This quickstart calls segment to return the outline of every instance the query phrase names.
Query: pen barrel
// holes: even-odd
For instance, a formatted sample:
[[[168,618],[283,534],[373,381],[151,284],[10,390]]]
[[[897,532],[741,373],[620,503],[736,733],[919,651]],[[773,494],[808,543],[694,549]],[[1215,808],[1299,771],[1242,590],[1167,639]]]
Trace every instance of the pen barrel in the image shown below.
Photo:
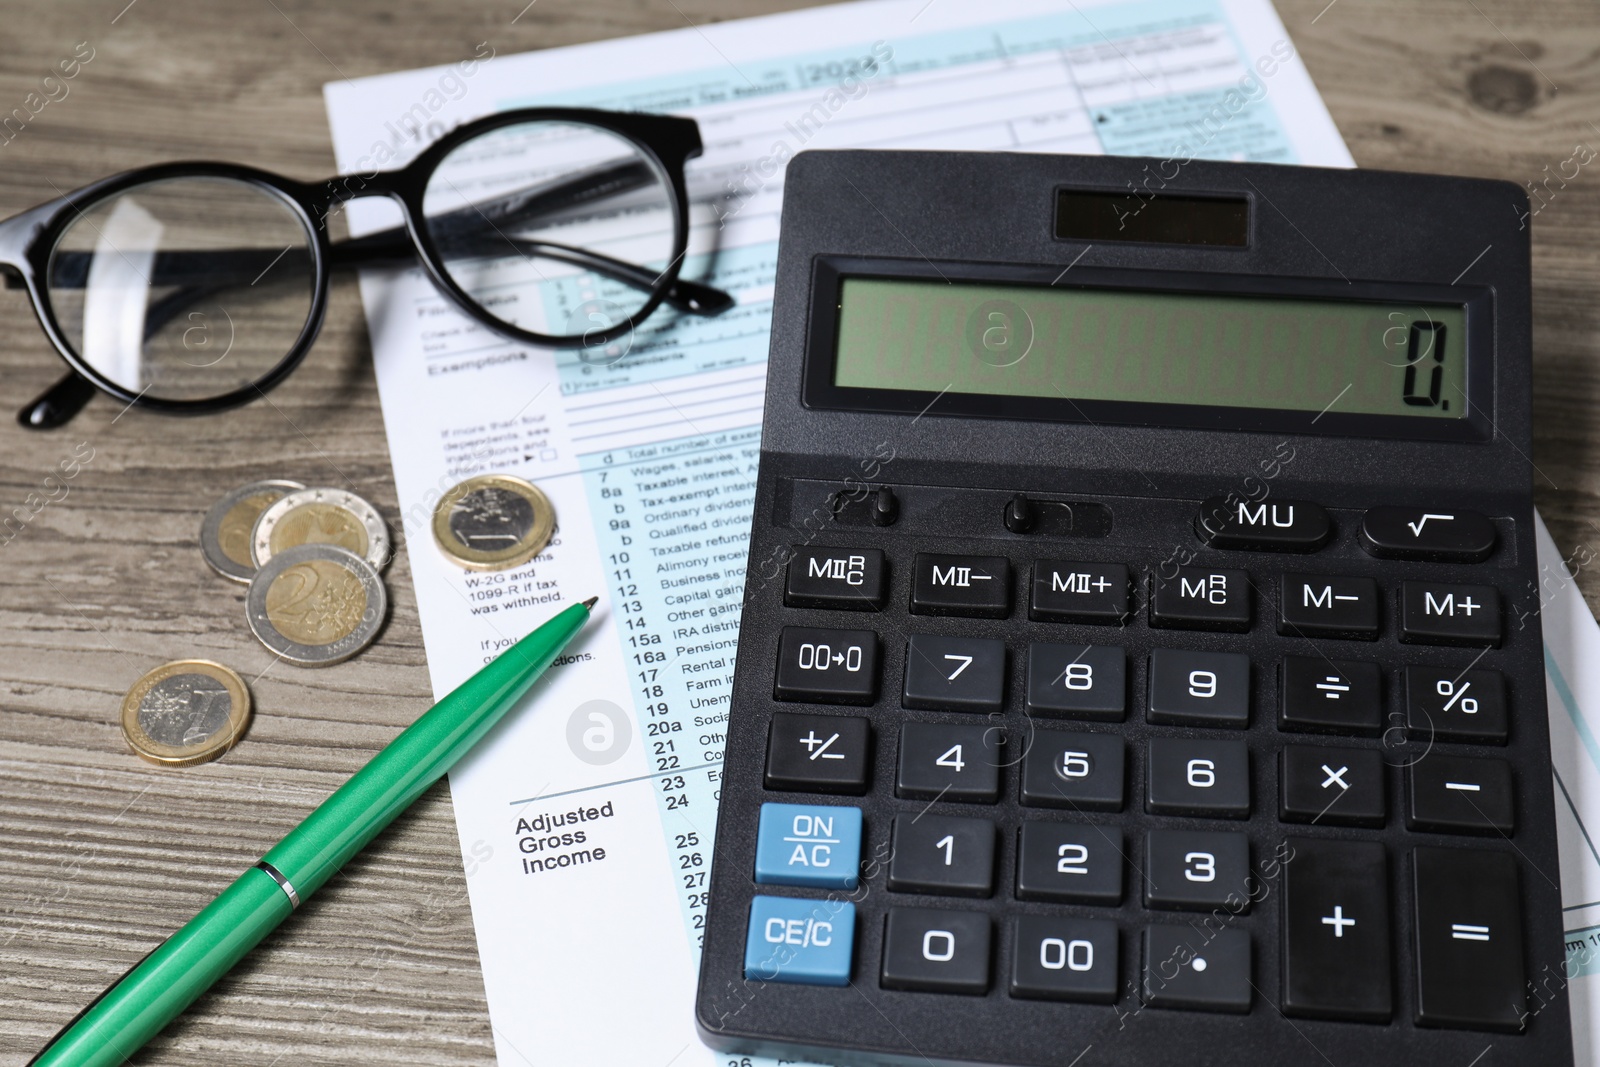
[[[447,771],[530,690],[590,616],[585,605],[573,605],[504,651],[492,662],[422,715],[268,852],[264,858],[293,886],[303,901],[313,893]]]
[[[292,912],[292,904],[276,882],[262,870],[252,867],[238,878],[192,920],[163,943],[97,1000],[33,1062],[29,1067],[118,1067],[135,1054],[139,1048],[210,987]]]

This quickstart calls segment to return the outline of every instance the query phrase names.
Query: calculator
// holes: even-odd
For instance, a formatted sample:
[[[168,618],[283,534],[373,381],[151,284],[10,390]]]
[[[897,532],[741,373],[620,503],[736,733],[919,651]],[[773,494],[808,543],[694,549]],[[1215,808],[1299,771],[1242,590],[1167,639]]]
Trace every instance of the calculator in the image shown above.
[[[696,1006],[701,1035],[731,1063],[755,1054],[834,1064],[1187,1065],[1572,1063],[1530,476],[1530,266],[1523,191],[1508,183],[1424,175],[1193,161],[992,153],[802,152],[787,168],[760,462]]]

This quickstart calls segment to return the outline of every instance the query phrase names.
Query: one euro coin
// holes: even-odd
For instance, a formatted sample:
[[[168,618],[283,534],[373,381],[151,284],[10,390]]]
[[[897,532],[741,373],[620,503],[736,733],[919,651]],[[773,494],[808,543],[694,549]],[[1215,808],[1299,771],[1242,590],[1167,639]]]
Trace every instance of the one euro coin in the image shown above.
[[[251,716],[251,698],[243,679],[233,670],[214,662],[196,659],[169,662],[145,674],[129,690],[122,703],[122,727],[127,742],[136,754],[154,763],[177,767],[205,763],[226,753],[243,735]]]
[[[435,542],[446,557],[458,566],[478,570],[502,570],[516,567],[532,559],[548,545],[555,529],[555,513],[549,500],[539,488],[520,478],[503,474],[489,474],[472,477],[449,489],[435,507],[432,526]]]

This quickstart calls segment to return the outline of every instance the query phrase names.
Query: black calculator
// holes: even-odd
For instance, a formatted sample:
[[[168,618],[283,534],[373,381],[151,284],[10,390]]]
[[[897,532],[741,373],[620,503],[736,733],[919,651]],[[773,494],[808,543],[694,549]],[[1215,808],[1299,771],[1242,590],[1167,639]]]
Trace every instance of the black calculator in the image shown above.
[[[760,467],[696,1010],[703,1038],[720,1051],[840,1064],[1203,1065],[1568,1064],[1572,1063],[1530,482],[1530,284],[1524,193],[1513,184],[1424,175],[1171,160],[981,153],[803,152],[787,169]]]

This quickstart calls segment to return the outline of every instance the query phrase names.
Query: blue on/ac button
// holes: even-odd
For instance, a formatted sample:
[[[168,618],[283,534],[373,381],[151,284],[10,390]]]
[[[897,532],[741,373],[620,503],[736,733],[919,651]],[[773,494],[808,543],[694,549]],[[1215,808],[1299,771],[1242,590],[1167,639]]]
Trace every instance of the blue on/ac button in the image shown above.
[[[752,899],[744,967],[746,979],[812,985],[845,986],[850,979],[855,913],[854,903],[836,900],[774,897],[758,895]]]
[[[860,808],[834,805],[807,805],[763,803],[760,813],[754,878],[757,884],[852,889],[858,884],[862,830],[862,814]]]

